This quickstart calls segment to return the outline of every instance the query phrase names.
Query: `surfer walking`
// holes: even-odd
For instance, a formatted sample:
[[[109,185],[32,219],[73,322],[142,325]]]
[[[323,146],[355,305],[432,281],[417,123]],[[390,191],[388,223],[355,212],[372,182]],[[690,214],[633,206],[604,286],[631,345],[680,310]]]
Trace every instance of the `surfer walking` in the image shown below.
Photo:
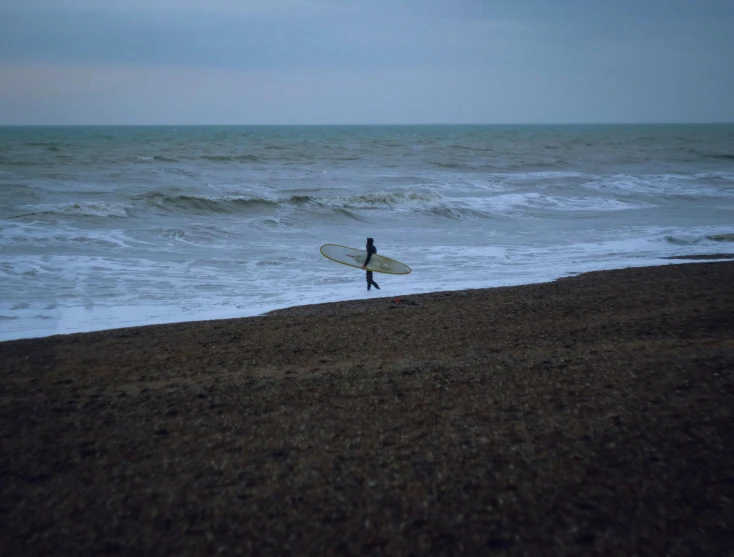
[[[373,238],[367,238],[367,242],[366,246],[367,256],[361,270],[365,270],[371,259],[373,254],[377,253]],[[378,284],[373,280],[373,272],[368,270],[366,271],[367,289],[369,291],[373,285],[378,291],[380,288]]]

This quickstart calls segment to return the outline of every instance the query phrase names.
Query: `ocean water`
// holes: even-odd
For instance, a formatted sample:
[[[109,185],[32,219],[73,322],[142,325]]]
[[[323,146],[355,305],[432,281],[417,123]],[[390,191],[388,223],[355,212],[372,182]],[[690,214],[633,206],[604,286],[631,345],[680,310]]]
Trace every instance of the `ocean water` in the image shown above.
[[[256,315],[277,308],[309,303],[538,282],[593,270],[673,263],[664,257],[734,252],[734,125],[487,126],[41,127],[0,127],[0,340],[158,323]],[[363,248],[367,236],[374,237],[379,253],[406,263],[414,270],[409,276],[375,275],[383,290],[367,292],[364,272],[328,261],[318,251],[324,242]]]

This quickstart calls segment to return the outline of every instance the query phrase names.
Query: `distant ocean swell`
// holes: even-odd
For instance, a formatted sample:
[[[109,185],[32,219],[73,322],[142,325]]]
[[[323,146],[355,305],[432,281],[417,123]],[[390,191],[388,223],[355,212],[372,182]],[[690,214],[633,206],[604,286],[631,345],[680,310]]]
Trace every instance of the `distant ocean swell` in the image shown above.
[[[9,216],[13,219],[51,218],[56,217],[139,218],[183,215],[254,215],[269,214],[277,210],[297,211],[305,213],[325,210],[358,212],[363,211],[387,211],[397,214],[402,213],[433,214],[440,217],[459,218],[491,217],[496,215],[533,216],[536,211],[609,211],[641,209],[655,207],[654,203],[641,199],[635,200],[594,195],[555,195],[539,192],[501,193],[491,195],[452,197],[431,190],[411,190],[394,192],[382,191],[351,195],[295,195],[269,198],[228,195],[213,196],[195,195],[173,195],[154,192],[135,196],[126,202],[82,201],[27,206],[31,211]]]
[[[263,166],[276,164],[291,165],[318,163],[356,163],[369,162],[381,154],[365,150],[353,153],[341,150],[298,148],[283,146],[260,147],[255,151],[201,154],[128,152],[110,153],[104,150],[84,152],[70,145],[49,144],[41,146],[36,145],[31,152],[24,150],[0,153],[0,166],[46,167],[57,164],[103,162],[110,165],[132,163],[136,165],[157,167],[162,164],[177,164],[196,165],[200,163],[227,166]],[[530,160],[517,154],[507,154],[484,147],[457,147],[443,153],[426,154],[420,157],[422,164],[430,167],[452,171],[473,171],[494,172],[517,171],[562,171],[575,163],[572,159],[537,154]],[[683,163],[692,162],[698,159],[708,159],[723,162],[734,160],[734,154],[724,153],[705,153],[691,152],[690,156],[672,160]],[[629,162],[655,162],[655,156],[645,156],[628,156],[625,160]],[[383,167],[395,166],[400,163],[389,158],[382,162]],[[405,156],[416,157],[414,152],[405,152]],[[399,153],[392,153],[396,159]]]
[[[254,197],[233,196],[170,195],[159,193],[149,193],[134,197],[128,203],[114,202],[94,202],[90,201],[68,202],[55,205],[42,204],[34,206],[32,211],[10,216],[11,219],[25,219],[74,216],[81,217],[96,217],[129,218],[144,217],[152,213],[160,216],[187,215],[260,214],[264,211],[276,209],[293,209],[305,211],[317,208],[339,210],[401,209],[408,210],[412,207],[421,211],[428,204],[446,201],[440,194],[425,192],[391,193],[381,192],[350,196],[320,196],[298,195],[271,199]]]

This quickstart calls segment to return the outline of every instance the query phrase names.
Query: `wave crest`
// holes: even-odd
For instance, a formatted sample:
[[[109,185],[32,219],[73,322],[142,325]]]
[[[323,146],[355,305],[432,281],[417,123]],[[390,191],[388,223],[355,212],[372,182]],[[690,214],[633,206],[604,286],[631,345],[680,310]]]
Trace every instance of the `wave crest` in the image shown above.
[[[124,204],[115,203],[93,202],[71,202],[57,205],[38,205],[34,207],[36,211],[15,216],[11,218],[21,218],[45,216],[59,216],[117,218],[124,218],[129,216],[129,206]]]
[[[141,197],[150,206],[172,212],[213,213],[232,213],[241,212],[253,209],[276,206],[278,202],[261,198],[230,196],[203,196],[183,195],[149,194]]]
[[[261,160],[256,155],[248,154],[243,154],[239,155],[203,155],[199,158],[206,160],[217,162],[239,162],[243,163],[248,162],[252,163],[254,162],[258,162]]]

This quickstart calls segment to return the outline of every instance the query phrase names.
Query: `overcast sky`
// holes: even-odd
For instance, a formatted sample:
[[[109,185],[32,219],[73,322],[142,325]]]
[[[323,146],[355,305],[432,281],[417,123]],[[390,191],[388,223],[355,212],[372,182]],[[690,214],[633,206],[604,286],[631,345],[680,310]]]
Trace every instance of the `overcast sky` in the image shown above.
[[[734,0],[0,0],[0,124],[261,124],[683,122],[734,122]]]

